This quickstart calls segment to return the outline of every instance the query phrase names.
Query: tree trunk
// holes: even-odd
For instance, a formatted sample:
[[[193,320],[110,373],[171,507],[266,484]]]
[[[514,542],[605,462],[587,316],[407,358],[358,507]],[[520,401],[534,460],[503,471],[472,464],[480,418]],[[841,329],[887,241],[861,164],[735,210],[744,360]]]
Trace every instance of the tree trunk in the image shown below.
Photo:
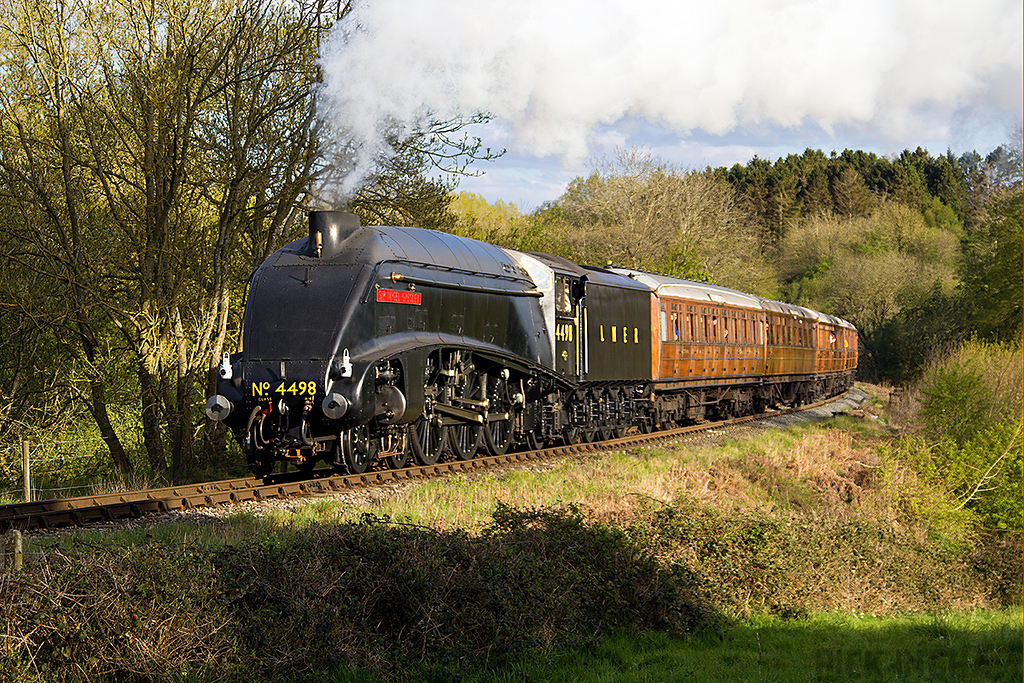
[[[160,431],[161,417],[159,390],[155,376],[146,366],[144,362],[140,361],[138,369],[138,374],[140,385],[140,400],[142,413],[143,431],[143,438],[148,460],[154,474],[161,478],[165,476],[167,468]]]
[[[98,379],[93,379],[89,381],[91,398],[89,409],[92,416],[100,431],[101,435],[109,450],[113,461],[122,475],[127,478],[133,474],[134,468],[132,463],[110,422],[105,395],[105,387],[103,381]]]

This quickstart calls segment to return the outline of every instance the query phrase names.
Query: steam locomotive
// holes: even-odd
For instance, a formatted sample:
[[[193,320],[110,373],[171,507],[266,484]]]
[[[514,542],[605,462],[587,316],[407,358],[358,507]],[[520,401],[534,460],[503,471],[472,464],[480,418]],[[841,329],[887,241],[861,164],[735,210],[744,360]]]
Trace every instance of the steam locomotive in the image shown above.
[[[362,227],[355,215],[337,212],[311,212],[308,236],[280,248],[253,273],[247,295],[240,352],[226,355],[218,366],[217,394],[206,401],[206,416],[229,427],[242,447],[252,473],[264,477],[283,463],[310,470],[319,462],[356,475],[374,466],[404,467],[410,459],[427,466],[442,458],[469,459],[482,452],[499,455],[514,447],[611,439],[634,427],[644,432],[709,419],[756,413],[776,404],[796,404],[843,393],[852,383],[858,355],[857,330],[846,321],[814,311],[720,287],[626,269],[585,267],[553,255],[520,252],[436,231],[405,227]]]

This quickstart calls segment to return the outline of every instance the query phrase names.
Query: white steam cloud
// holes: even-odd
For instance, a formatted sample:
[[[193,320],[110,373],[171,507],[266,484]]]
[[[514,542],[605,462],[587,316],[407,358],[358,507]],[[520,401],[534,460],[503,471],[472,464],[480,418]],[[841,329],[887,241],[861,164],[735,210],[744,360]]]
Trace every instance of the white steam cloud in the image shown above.
[[[414,128],[430,113],[442,118],[485,111],[502,118],[513,131],[512,148],[537,156],[555,155],[572,164],[587,156],[588,138],[597,126],[640,117],[683,134],[698,128],[715,135],[758,124],[797,126],[811,120],[828,130],[838,124],[864,127],[894,138],[920,125],[921,112],[977,110],[1020,121],[1022,89],[1022,3],[1018,0],[622,0],[358,0],[349,16],[336,28],[322,58],[325,80],[321,97],[321,116],[359,141],[364,167],[382,150],[380,135],[386,120]]]

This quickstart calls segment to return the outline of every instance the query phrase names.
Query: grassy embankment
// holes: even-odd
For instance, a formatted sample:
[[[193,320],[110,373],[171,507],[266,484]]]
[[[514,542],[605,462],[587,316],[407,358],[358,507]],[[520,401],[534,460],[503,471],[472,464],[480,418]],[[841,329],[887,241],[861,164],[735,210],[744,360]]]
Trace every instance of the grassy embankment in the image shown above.
[[[0,645],[0,673],[28,680],[296,680],[307,677],[351,680],[770,680],[1021,680],[1021,534],[987,534],[974,514],[906,464],[875,403],[862,420],[855,417],[726,439],[716,437],[553,463],[540,467],[409,484],[378,498],[322,500],[257,517],[241,512],[218,522],[165,524],[142,532],[76,533],[15,581],[0,581],[0,611],[8,629]]]

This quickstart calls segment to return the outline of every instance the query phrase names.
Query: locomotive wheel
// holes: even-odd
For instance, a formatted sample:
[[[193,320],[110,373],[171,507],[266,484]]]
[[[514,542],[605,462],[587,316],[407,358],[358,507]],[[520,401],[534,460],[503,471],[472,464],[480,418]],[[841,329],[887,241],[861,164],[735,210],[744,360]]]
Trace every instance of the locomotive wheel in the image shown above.
[[[450,453],[458,460],[466,460],[474,458],[484,442],[483,434],[484,426],[477,424],[464,423],[451,426],[449,430]],[[481,385],[482,381],[486,383],[486,377],[482,377],[475,372],[468,372],[464,375],[460,396],[473,401],[478,401],[483,398]]]
[[[424,417],[420,417],[410,426],[409,433],[410,448],[415,462],[423,467],[435,464],[439,458],[446,450],[448,438],[447,436],[448,428],[434,424]]]
[[[580,443],[581,439],[581,429],[574,427],[568,427],[563,432],[563,440],[566,445],[574,445]]]
[[[476,454],[483,440],[483,427],[479,425],[459,424],[448,428],[450,451],[457,460],[465,460],[472,459]]]
[[[493,456],[500,456],[507,452],[512,442],[511,420],[506,419],[489,419],[484,431],[484,444],[489,454]],[[507,385],[504,379],[494,375],[484,375],[485,394],[490,403],[489,411],[507,414],[510,412],[506,394]]]
[[[488,422],[486,429],[484,431],[484,437],[485,445],[489,454],[493,456],[500,456],[507,452],[512,442],[511,427],[509,420],[505,419],[497,419]]]
[[[545,444],[542,443],[541,439],[537,436],[535,432],[531,431],[526,433],[526,439],[529,450],[540,450]]]
[[[362,474],[369,469],[377,453],[377,443],[375,439],[369,438],[369,428],[364,425],[343,432],[341,436],[345,469],[350,474]]]

